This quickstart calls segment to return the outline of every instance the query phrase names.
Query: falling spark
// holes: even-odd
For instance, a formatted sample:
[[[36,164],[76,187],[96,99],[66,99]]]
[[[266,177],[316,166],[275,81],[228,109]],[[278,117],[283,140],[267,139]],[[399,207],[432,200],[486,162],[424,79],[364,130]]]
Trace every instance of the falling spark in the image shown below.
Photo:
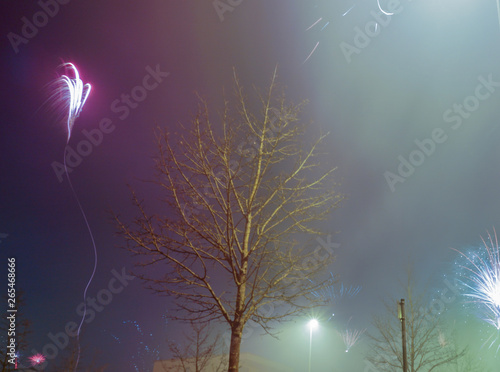
[[[342,16],[346,16],[355,6],[355,4],[353,5],[343,14],[342,15]]]
[[[306,59],[305,59],[303,63],[304,65],[307,61],[313,54],[317,48],[319,44],[319,41],[318,41],[313,49]]]
[[[306,29],[306,31],[310,30],[312,28],[317,24],[324,18],[320,17],[319,19]]]

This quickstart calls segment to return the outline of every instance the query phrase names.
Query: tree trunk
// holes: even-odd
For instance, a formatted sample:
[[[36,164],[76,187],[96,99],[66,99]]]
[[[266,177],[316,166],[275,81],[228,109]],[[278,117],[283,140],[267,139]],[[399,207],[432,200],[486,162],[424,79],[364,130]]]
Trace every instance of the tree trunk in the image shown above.
[[[231,331],[231,337],[229,355],[228,372],[239,372],[240,347],[242,338],[242,328],[243,328],[240,324],[236,324]]]

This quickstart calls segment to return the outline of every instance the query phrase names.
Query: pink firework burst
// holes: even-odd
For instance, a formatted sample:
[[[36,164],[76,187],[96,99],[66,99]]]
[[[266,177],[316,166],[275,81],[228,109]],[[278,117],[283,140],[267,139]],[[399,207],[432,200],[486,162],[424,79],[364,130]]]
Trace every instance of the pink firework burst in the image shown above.
[[[39,354],[35,354],[30,357],[29,356],[30,363],[31,361],[32,366],[38,365],[44,363],[46,359],[43,354],[37,353]]]

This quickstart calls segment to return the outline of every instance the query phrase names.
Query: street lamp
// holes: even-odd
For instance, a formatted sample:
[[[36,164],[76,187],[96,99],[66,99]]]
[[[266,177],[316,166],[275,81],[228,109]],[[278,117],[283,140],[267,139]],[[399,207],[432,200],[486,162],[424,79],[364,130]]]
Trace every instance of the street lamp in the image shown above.
[[[309,358],[309,367],[308,371],[311,372],[311,366],[312,348],[312,334],[313,330],[317,328],[319,324],[317,320],[315,319],[311,319],[308,324],[310,331],[310,339]]]
[[[401,300],[398,304],[398,317],[401,322],[402,330],[402,340],[403,362],[403,372],[407,372],[408,367],[407,364],[407,360],[406,339],[406,329],[405,308],[405,301],[406,300],[402,299]]]

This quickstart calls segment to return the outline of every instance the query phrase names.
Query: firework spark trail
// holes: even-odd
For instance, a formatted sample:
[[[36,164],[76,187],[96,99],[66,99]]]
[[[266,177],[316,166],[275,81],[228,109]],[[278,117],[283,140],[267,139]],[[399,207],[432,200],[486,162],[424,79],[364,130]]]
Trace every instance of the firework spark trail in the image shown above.
[[[67,99],[68,111],[67,125],[68,135],[67,142],[69,142],[71,135],[73,126],[76,119],[80,114],[83,107],[91,91],[91,86],[89,83],[84,85],[74,64],[70,63],[64,63],[62,66],[68,71],[72,72],[73,77],[66,75],[62,75],[58,81],[61,86],[61,92],[64,96],[63,99]]]
[[[361,330],[351,329],[346,329],[346,330],[342,332],[342,338],[344,343],[346,347],[345,352],[347,353],[357,342],[362,335],[366,330],[366,329]]]
[[[319,41],[318,41],[313,49],[308,56],[304,61],[303,63],[304,65],[307,61],[313,54],[317,48],[319,44]]]
[[[473,303],[477,303],[485,315],[482,319],[487,323],[492,325],[498,330],[500,330],[500,250],[496,232],[494,229],[494,240],[490,233],[488,233],[488,243],[485,239],[481,237],[485,249],[478,253],[473,253],[468,255],[455,249],[454,250],[464,257],[468,263],[467,266],[461,266],[467,273],[466,281],[462,283],[470,291],[464,296],[471,298]]]
[[[351,6],[346,12],[342,14],[342,16],[346,16],[355,6],[355,4]]]
[[[344,283],[340,283],[340,288],[337,288],[336,284],[337,280],[331,272],[329,280],[330,284],[323,288],[317,291],[313,291],[312,293],[314,296],[323,298],[327,302],[331,303],[341,298],[346,297],[353,297],[357,295],[361,290],[361,286],[345,286]]]
[[[306,31],[310,30],[312,28],[317,24],[323,19],[321,16],[320,18],[305,30]]]
[[[57,83],[64,102],[67,106],[68,111],[67,124],[68,135],[66,144],[68,145],[76,118],[80,115],[82,109],[89,95],[91,88],[90,84],[84,85],[74,64],[65,62],[62,66],[68,71],[67,75],[63,75],[58,79]],[[80,334],[87,311],[87,292],[96,272],[97,264],[97,251],[94,237],[86,215],[76,192],[71,181],[68,170],[66,160],[66,156],[67,152],[65,147],[63,158],[65,171],[69,185],[75,198],[88,230],[92,243],[94,251],[94,265],[92,273],[83,292],[84,311],[79,325],[77,331],[77,341],[78,351],[74,371],[76,372],[79,362],[81,350],[80,349]]]

